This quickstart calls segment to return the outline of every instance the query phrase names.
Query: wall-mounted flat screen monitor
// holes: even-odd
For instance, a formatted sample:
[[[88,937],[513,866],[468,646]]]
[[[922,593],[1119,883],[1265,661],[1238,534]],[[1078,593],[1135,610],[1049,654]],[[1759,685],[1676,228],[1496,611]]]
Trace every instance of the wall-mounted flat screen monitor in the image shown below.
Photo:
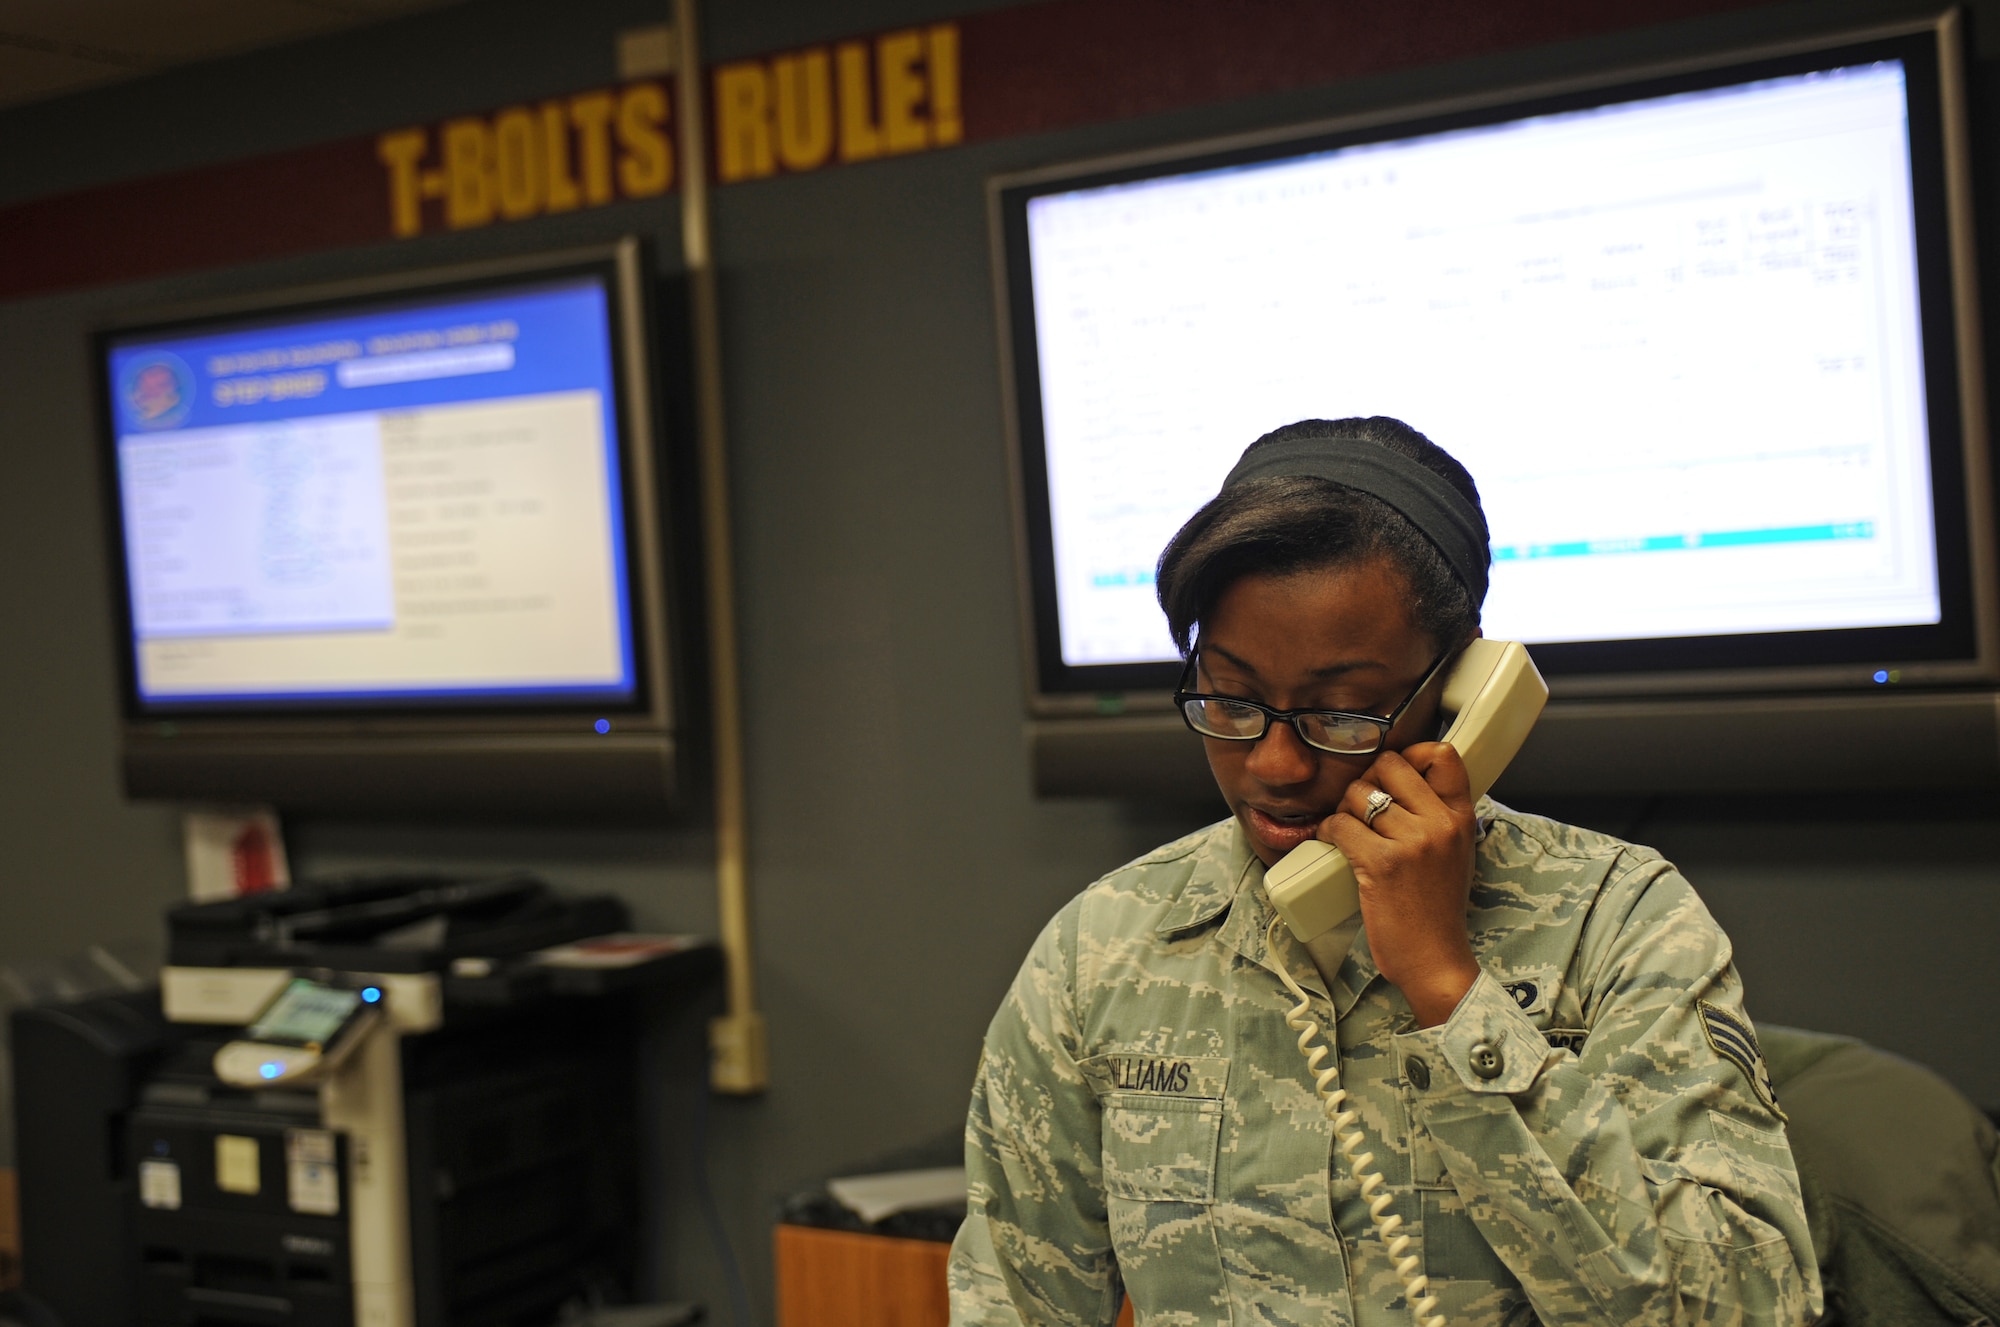
[[[632,739],[657,745],[667,730],[659,549],[636,245],[478,269],[426,273],[355,287],[295,293],[108,330],[98,338],[130,738],[156,761],[177,750],[221,754],[285,736],[363,753],[453,742],[468,746],[614,751]],[[257,795],[255,768],[238,768],[242,795]]]
[[[1963,186],[1951,170],[1965,130],[1949,24],[1511,102],[1043,172],[996,183],[1035,698],[1041,705],[1171,687],[1178,667],[1154,593],[1153,564],[1170,536],[1216,489],[1245,444],[1292,420],[1383,414],[1409,421],[1466,463],[1481,487],[1495,556],[1486,633],[1529,642],[1559,696],[1901,684],[1992,678],[1994,613],[1980,407],[1962,394],[1970,298]]]

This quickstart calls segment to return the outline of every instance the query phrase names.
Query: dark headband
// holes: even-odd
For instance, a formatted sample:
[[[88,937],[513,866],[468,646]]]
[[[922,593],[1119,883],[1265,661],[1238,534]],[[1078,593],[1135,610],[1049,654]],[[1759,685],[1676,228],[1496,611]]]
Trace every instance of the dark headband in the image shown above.
[[[1487,587],[1488,547],[1483,521],[1476,506],[1442,477],[1417,462],[1377,444],[1352,439],[1299,436],[1256,445],[1246,451],[1224,481],[1224,490],[1250,480],[1283,477],[1318,477],[1377,498],[1405,517],[1439,552],[1470,595],[1475,609],[1483,600]]]

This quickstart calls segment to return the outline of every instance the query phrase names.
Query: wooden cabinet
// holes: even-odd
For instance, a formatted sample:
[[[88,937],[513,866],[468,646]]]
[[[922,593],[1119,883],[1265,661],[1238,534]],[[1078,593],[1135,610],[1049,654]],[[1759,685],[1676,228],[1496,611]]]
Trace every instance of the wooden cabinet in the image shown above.
[[[783,1224],[776,1227],[777,1327],[945,1327],[949,1316],[945,1278],[949,1244]]]
[[[20,1266],[20,1244],[16,1173],[12,1168],[0,1169],[0,1291],[18,1286]]]

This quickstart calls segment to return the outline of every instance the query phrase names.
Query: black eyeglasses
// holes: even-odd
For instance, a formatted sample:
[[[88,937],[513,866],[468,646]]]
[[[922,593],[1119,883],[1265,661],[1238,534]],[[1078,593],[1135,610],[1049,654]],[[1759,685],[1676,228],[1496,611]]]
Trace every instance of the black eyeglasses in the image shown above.
[[[1199,645],[1190,654],[1173,697],[1188,727],[1200,735],[1231,741],[1255,741],[1264,736],[1272,722],[1288,723],[1304,744],[1334,754],[1351,756],[1372,755],[1380,751],[1393,727],[1456,651],[1449,648],[1435,659],[1410,694],[1387,716],[1336,710],[1303,709],[1281,710],[1241,698],[1186,691],[1194,679]]]

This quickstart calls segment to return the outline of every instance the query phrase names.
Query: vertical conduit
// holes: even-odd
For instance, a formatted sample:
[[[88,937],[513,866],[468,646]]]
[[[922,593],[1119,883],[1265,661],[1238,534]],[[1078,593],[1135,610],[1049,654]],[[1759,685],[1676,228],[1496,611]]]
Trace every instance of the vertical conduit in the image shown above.
[[[695,0],[674,0],[675,64],[683,250],[689,288],[698,429],[713,728],[719,936],[726,957],[727,1011],[710,1025],[711,1087],[723,1093],[754,1094],[769,1086],[765,1023],[757,1008],[750,929],[745,786],[718,299],[709,228],[708,177],[702,72]]]

